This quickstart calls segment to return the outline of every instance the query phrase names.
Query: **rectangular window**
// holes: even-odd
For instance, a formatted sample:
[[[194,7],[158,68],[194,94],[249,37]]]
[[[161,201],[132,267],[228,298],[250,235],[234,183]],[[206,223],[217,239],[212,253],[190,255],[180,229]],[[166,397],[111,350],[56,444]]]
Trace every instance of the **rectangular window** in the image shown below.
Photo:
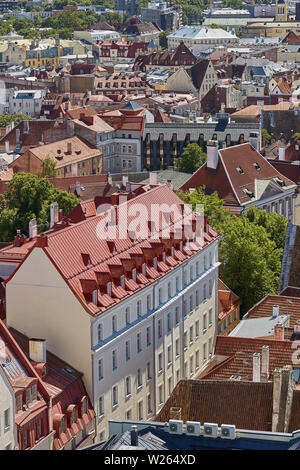
[[[32,401],[35,401],[37,398],[37,386],[36,384],[32,386]]]
[[[141,350],[141,333],[138,333],[137,336],[137,351],[138,353],[141,352],[142,348]]]
[[[198,338],[199,336],[199,321],[198,319],[195,323],[195,338]]]
[[[131,379],[129,375],[127,378],[126,376],[125,383],[125,389],[126,397],[128,397],[131,393]]]
[[[163,402],[163,387],[161,384],[159,387],[159,404],[160,406]]]
[[[158,338],[161,338],[162,336],[162,320],[158,320]]]
[[[130,360],[130,342],[128,341],[126,341],[125,346],[126,357],[126,361]]]
[[[143,420],[143,402],[141,401],[139,402],[138,403],[138,420]]]
[[[175,346],[176,358],[179,357],[180,353],[180,351],[179,338],[177,338],[175,342]]]
[[[168,364],[168,365],[172,363],[172,352],[171,345],[169,345],[167,350]]]
[[[179,291],[179,277],[176,277],[176,292]]]
[[[118,405],[118,387],[116,386],[115,385],[112,389],[112,403],[113,407]]]
[[[126,325],[129,325],[130,323],[130,309],[128,306],[125,311],[125,317]]]
[[[167,327],[168,331],[171,331],[171,315],[172,314],[168,313],[167,318]]]
[[[184,332],[184,349],[187,349],[187,332]]]
[[[104,414],[104,396],[102,396],[104,395],[100,396],[98,401],[99,411],[99,417],[102,417]]]
[[[237,311],[235,308],[234,313],[234,321],[238,320],[237,319]]]
[[[169,281],[168,286],[168,298],[172,297],[171,296],[171,284]]]
[[[191,356],[190,359],[190,376],[192,376],[194,372],[193,367],[193,356]]]
[[[151,296],[149,295],[147,295],[147,312],[150,312],[151,310]]]
[[[203,287],[203,299],[205,302],[206,298],[206,284],[204,284]]]
[[[159,372],[161,372],[163,368],[162,353],[159,353],[158,358],[158,368]]]
[[[137,371],[137,387],[139,387],[137,388],[142,387],[142,370],[139,368]]]
[[[118,351],[114,350],[112,352],[112,368],[113,370],[117,369],[117,352]]]
[[[197,350],[195,354],[195,365],[196,371],[200,366],[200,361],[199,354],[199,350]]]
[[[99,380],[103,379],[103,361],[101,358],[98,362],[98,376]]]
[[[151,328],[149,327],[147,327],[146,332],[147,342],[147,346],[150,346],[151,344]]]
[[[170,396],[172,391],[172,377],[169,377],[168,380],[168,396]]]
[[[209,327],[211,327],[213,322],[212,321],[212,308],[210,308],[209,311]]]
[[[141,301],[140,299],[137,303],[137,317],[140,317],[142,314]]]
[[[193,336],[193,326],[190,326],[190,344],[192,344],[194,339]]]
[[[205,332],[207,328],[207,315],[205,312],[203,315],[203,332]]]
[[[132,416],[132,410],[130,409],[126,411],[126,418],[127,420],[131,420]]]
[[[176,307],[175,310],[175,322],[177,326],[179,323],[179,307]]]
[[[10,409],[6,409],[4,412],[4,429],[6,429],[10,427]]]
[[[203,345],[203,361],[205,362],[207,358],[207,347],[206,343],[204,344]]]
[[[26,392],[26,404],[28,405],[30,403],[31,399],[31,389],[27,389]]]
[[[194,311],[193,310],[193,297],[191,294],[190,299],[190,312]]]
[[[197,308],[199,304],[199,292],[200,291],[196,290],[195,297],[195,302]]]
[[[151,363],[149,362],[147,362],[146,371],[147,369],[147,380],[151,380],[152,376],[151,371]]]
[[[148,414],[152,413],[151,399],[151,395],[149,393],[147,396],[147,410]]]

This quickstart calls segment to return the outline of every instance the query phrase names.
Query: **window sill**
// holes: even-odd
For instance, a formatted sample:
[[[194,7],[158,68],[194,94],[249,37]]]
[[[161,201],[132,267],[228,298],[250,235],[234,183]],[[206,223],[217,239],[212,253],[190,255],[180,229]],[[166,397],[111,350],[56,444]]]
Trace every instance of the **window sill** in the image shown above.
[[[100,415],[98,415],[98,423],[100,420],[101,422],[104,417],[104,413]]]
[[[125,398],[126,401],[130,399],[132,396],[131,392],[130,394],[126,395]]]
[[[118,403],[114,405],[113,404],[112,408],[113,412],[117,407],[118,409],[119,404]]]
[[[144,386],[140,385],[137,387],[137,392],[139,392],[143,387]]]

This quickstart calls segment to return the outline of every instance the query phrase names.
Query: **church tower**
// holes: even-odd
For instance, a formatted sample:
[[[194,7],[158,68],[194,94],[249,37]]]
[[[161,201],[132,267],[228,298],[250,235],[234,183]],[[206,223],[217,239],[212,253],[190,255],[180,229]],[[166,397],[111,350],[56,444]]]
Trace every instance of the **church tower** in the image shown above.
[[[277,0],[276,3],[276,14],[275,21],[278,22],[286,22],[287,20],[287,1],[285,0]]]

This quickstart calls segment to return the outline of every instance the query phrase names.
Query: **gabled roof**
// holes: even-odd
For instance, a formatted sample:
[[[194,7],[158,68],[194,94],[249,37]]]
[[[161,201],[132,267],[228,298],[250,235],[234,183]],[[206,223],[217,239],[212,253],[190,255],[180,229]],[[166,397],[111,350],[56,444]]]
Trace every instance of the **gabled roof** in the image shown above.
[[[240,302],[240,299],[233,291],[229,289],[227,285],[219,278],[218,283],[219,308],[218,315],[219,319],[222,319],[225,314],[234,306],[235,309],[239,304]]]
[[[243,144],[219,150],[219,162],[216,170],[208,169],[206,163],[198,170],[191,177],[181,188],[183,190],[190,188],[196,188],[205,185],[207,189],[218,192],[219,197],[229,204],[235,203],[240,205],[254,200],[258,200],[269,187],[270,191],[281,192],[288,187],[295,186],[294,182],[290,180],[277,171],[263,156],[248,143]],[[282,186],[278,183],[282,180]]]
[[[154,258],[156,253],[160,254],[163,247],[163,238],[158,248],[157,239],[151,240],[148,226],[146,238],[134,240],[126,231],[124,237],[114,238],[114,251],[108,242],[98,236],[99,224],[103,227],[108,215],[102,212],[100,215],[90,218],[74,225],[46,232],[44,237],[39,238],[45,242],[42,249],[87,312],[94,317],[107,309],[114,306],[133,293],[142,289],[167,273],[219,238],[219,234],[207,224],[207,232],[203,244],[199,242],[191,243],[190,248],[184,247],[182,251],[174,247],[174,254],[166,256],[166,262],[160,261],[156,268],[150,264],[150,259]],[[163,201],[169,205],[178,204],[182,207],[182,200],[166,185],[157,186],[125,203],[119,205],[117,209],[117,220],[127,212],[128,227],[133,219],[128,214],[131,206],[137,203],[143,205],[148,214],[152,214],[153,205],[159,204]],[[122,259],[129,258],[140,267],[135,257],[144,257],[147,268],[145,274],[139,273],[135,282],[131,277],[131,269],[127,270]],[[96,290],[98,295],[97,306],[92,300],[91,293]],[[121,274],[126,274],[123,286],[121,286],[120,279]],[[108,281],[111,281],[111,293],[106,291]],[[170,228],[174,230],[174,223],[165,222]],[[6,282],[10,281],[18,270],[17,269]],[[84,257],[88,254],[88,263]]]
[[[300,46],[300,36],[299,36],[293,31],[289,31],[288,33],[281,42],[283,44],[299,44]]]
[[[259,338],[247,338],[231,336],[217,336],[214,354],[218,356],[227,356],[227,359],[203,376],[204,379],[217,380],[229,380],[232,375],[240,376],[242,381],[252,381],[253,377],[253,353],[261,353],[263,346],[269,346],[269,380],[272,380],[273,372],[275,368],[282,368],[286,365],[293,365],[293,356],[295,349],[293,346],[294,341]]]
[[[209,60],[204,59],[199,62],[189,69],[187,70],[192,79],[192,81],[194,85],[198,90],[200,89],[202,84],[210,62]]]

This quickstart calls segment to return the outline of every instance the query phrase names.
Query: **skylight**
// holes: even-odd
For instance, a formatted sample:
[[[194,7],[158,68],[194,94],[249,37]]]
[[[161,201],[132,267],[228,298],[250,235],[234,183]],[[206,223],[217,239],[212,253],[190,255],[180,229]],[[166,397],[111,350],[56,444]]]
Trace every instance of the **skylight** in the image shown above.
[[[260,170],[260,167],[258,163],[256,162],[254,162],[253,165],[254,166],[256,170]]]
[[[237,170],[239,174],[244,174],[244,171],[243,170],[240,166],[235,169]]]

